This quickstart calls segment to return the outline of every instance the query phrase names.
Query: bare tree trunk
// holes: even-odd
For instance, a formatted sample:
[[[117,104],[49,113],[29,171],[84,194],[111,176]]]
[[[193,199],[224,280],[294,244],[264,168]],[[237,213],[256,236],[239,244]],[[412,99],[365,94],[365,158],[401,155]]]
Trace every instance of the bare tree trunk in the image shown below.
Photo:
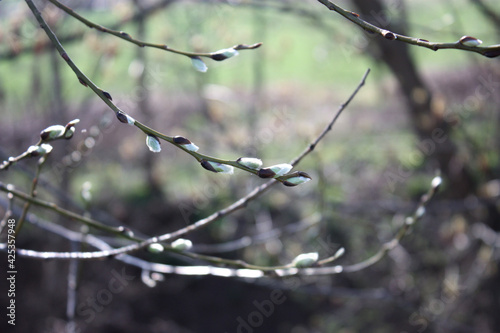
[[[437,165],[449,181],[450,196],[457,198],[463,198],[475,191],[475,184],[471,175],[466,168],[465,163],[458,155],[458,150],[450,136],[450,127],[440,114],[433,112],[432,103],[432,94],[421,77],[409,52],[408,44],[387,40],[377,36],[370,39],[370,48],[375,51],[371,55],[386,65],[394,75],[398,82],[412,120],[412,124],[421,143],[420,148],[427,157]],[[404,9],[399,8],[399,22],[391,22],[386,15],[387,9],[381,0],[351,0],[358,8],[358,13],[367,21],[384,28],[398,33],[405,34],[406,30],[404,15]]]

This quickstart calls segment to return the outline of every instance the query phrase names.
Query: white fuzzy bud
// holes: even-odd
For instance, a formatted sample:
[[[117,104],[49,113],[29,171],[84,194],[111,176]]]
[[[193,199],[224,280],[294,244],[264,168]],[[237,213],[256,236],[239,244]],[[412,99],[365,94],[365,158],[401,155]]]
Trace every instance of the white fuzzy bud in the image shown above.
[[[59,125],[53,125],[43,130],[40,134],[42,140],[45,141],[54,140],[59,138],[63,136],[66,130],[65,126]]]
[[[293,166],[289,164],[284,163],[282,164],[274,165],[270,167],[267,168],[270,169],[276,174],[275,177],[279,177],[284,175],[290,171],[293,167]]]
[[[217,61],[220,61],[225,60],[234,56],[236,56],[240,53],[238,51],[233,48],[226,48],[228,49],[224,49],[214,52],[214,54],[210,57],[213,59]]]
[[[197,152],[199,149],[199,147],[192,143],[185,145],[183,145],[183,147],[192,152]]]
[[[202,167],[203,167],[208,170],[213,172],[225,174],[232,174],[234,173],[234,169],[232,166],[215,162],[208,161],[206,160],[202,160],[201,163]]]
[[[468,36],[464,36],[458,41],[463,45],[471,47],[475,47],[478,46],[482,44],[482,41],[474,37]]]
[[[189,140],[188,139],[181,136],[177,136],[173,137],[173,142],[176,144],[180,145],[184,148],[190,151],[195,152],[199,150],[199,147],[197,146]]]
[[[33,156],[45,155],[51,152],[53,148],[50,144],[43,144],[35,146],[34,145],[29,147],[28,149],[28,153],[29,153]]]
[[[159,139],[155,136],[151,135],[147,135],[146,141],[147,147],[148,145],[149,150],[156,153],[161,151],[160,143]]]
[[[312,252],[310,253],[304,253],[299,255],[295,258],[293,259],[292,264],[294,267],[301,268],[309,267],[311,266],[318,261],[319,256],[317,252]]]
[[[257,170],[261,168],[263,163],[262,162],[261,160],[257,158],[242,157],[237,160],[237,163],[250,169]]]
[[[201,58],[199,57],[191,57],[192,64],[195,69],[200,72],[206,72],[208,68]]]
[[[425,207],[421,206],[419,207],[418,208],[415,213],[415,217],[418,219],[422,217],[425,213],[426,211]]]
[[[148,250],[153,253],[160,253],[164,251],[164,246],[159,243],[153,243],[148,246]]]
[[[338,258],[344,255],[345,253],[345,249],[346,248],[342,247],[338,249],[334,256],[336,258]]]
[[[219,163],[215,163],[211,162],[215,170],[220,173],[227,174],[232,174],[234,173],[234,169],[232,166],[224,164]]]
[[[298,175],[287,179],[283,182],[284,185],[289,186],[296,186],[307,182],[311,180],[311,178],[307,173],[303,172],[297,172]]]
[[[87,181],[82,184],[82,186],[81,195],[83,200],[87,203],[90,203],[92,199],[91,189],[92,187],[92,183],[88,181]]]
[[[75,127],[71,127],[69,128],[65,131],[64,136],[65,139],[69,139],[72,138],[75,132]]]
[[[435,189],[439,187],[442,183],[442,178],[438,176],[437,176],[432,179],[431,184],[432,188]]]
[[[134,125],[135,123],[135,119],[132,117],[128,115],[124,115],[126,116],[127,123],[130,125]]]
[[[171,244],[173,248],[177,250],[182,251],[188,250],[192,248],[192,243],[190,240],[181,238],[176,240]]]

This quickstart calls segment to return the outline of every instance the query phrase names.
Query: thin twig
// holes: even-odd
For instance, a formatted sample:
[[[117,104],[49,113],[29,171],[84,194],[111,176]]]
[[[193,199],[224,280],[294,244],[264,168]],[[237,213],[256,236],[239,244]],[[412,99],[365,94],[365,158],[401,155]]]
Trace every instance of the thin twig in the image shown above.
[[[12,215],[12,211],[13,203],[14,196],[10,193],[9,192],[7,196],[8,200],[7,207],[4,215],[1,221],[0,222],[0,236],[6,225],[7,225],[8,221]]]
[[[107,33],[117,37],[141,47],[148,47],[155,48],[189,57],[205,57],[213,59],[216,58],[219,53],[218,51],[201,53],[199,52],[190,52],[174,49],[164,44],[152,43],[139,40],[134,38],[126,32],[110,29],[95,23],[77,13],[72,9],[56,0],[47,0],[68,14],[86,25],[90,28],[93,28],[104,33]],[[255,49],[261,46],[263,43],[257,43],[250,45],[241,44],[230,47],[235,50],[248,50]]]
[[[38,180],[40,175],[41,170],[47,158],[50,154],[51,153],[48,153],[42,156],[41,156],[37,164],[37,165],[34,177],[32,181],[32,185],[30,195],[33,199],[36,195],[36,189],[38,184]],[[16,239],[24,223],[25,219],[26,216],[31,204],[29,201],[26,201],[21,215],[18,221],[15,231],[15,232]]]
[[[419,203],[412,216],[407,217],[404,223],[396,233],[393,239],[383,244],[377,253],[376,253],[371,257],[360,263],[343,267],[344,272],[353,272],[360,271],[380,261],[387,253],[398,245],[403,237],[407,235],[408,231],[415,222],[422,218],[425,213],[425,207],[434,196],[441,184],[441,178],[437,175],[433,180],[427,193],[422,196]]]
[[[349,104],[354,98],[360,89],[364,86],[366,79],[370,72],[370,69],[367,69],[360,82],[356,88],[347,100],[343,104],[339,106],[337,112],[331,121],[324,129],[314,141],[310,143],[308,147],[297,157],[290,162],[291,165],[295,165],[299,163],[303,158],[313,151],[316,146],[331,129],[338,119],[343,111]]]
[[[500,44],[485,46],[470,46],[463,38],[455,42],[449,43],[445,43],[431,42],[425,39],[406,36],[378,27],[361,19],[359,14],[344,9],[328,0],[317,0],[329,9],[336,12],[368,32],[377,34],[391,41],[398,41],[427,48],[436,51],[440,49],[455,49],[479,53],[480,54],[487,57],[492,58],[496,57],[500,55]]]
[[[12,156],[7,159],[0,164],[0,171],[6,170],[12,165],[19,162],[20,161],[27,158],[33,157],[32,153],[28,151],[26,151],[21,154],[15,157]]]
[[[16,190],[13,185],[6,185],[0,181],[0,191],[8,193],[18,198],[30,203],[53,211],[63,216],[73,219],[91,227],[114,234],[118,236],[133,240],[136,238],[130,237],[129,233],[126,228],[122,227],[113,227],[105,225],[100,222],[65,209],[58,206],[54,203],[41,200],[37,198],[31,196],[23,192]]]

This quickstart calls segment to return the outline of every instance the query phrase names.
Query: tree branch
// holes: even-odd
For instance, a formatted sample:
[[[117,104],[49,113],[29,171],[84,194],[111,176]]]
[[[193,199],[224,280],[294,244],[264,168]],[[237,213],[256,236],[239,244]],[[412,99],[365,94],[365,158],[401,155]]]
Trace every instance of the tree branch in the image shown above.
[[[483,47],[478,45],[482,42],[475,37],[464,36],[458,41],[450,43],[443,43],[431,42],[425,39],[418,38],[401,35],[385,29],[376,26],[361,19],[357,13],[346,10],[328,0],[317,0],[329,9],[334,11],[363,29],[367,32],[377,34],[391,41],[398,41],[427,48],[436,51],[440,49],[455,49],[479,53],[480,54],[487,57],[492,58],[496,57],[500,55],[500,44]]]
[[[134,38],[124,31],[119,31],[107,28],[91,21],[77,13],[72,9],[56,0],[47,0],[90,28],[93,28],[102,32],[110,34],[134,44],[140,47],[148,47],[155,48],[174,53],[190,57],[204,57],[213,59],[219,61],[224,59],[217,58],[221,55],[219,51],[205,53],[181,51],[172,48],[164,44],[160,44],[145,42]],[[256,44],[249,45],[241,44],[231,47],[231,49],[238,50],[248,50],[255,49],[261,46],[263,43],[254,43]]]

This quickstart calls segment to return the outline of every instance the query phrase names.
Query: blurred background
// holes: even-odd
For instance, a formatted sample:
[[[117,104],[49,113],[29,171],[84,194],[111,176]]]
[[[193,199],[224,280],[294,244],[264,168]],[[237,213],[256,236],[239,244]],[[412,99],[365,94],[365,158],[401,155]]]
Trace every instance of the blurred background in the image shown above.
[[[374,254],[384,242],[389,241],[413,211],[439,169],[444,179],[442,189],[429,205],[425,216],[387,257],[362,272],[319,277],[250,280],[222,277],[165,275],[152,287],[136,268],[114,260],[80,262],[78,266],[76,300],[71,313],[67,285],[71,262],[43,261],[18,257],[16,332],[497,332],[500,322],[499,232],[500,228],[500,61],[462,50],[431,50],[375,37],[314,0],[152,1],[63,1],[93,22],[126,32],[136,38],[187,51],[210,52],[240,44],[264,43],[258,50],[241,51],[239,56],[218,63],[207,58],[207,73],[196,72],[188,57],[149,48],[142,48],[85,26],[48,2],[35,1],[74,62],[95,83],[110,93],[118,106],[133,117],[167,135],[181,135],[193,141],[204,154],[234,160],[241,156],[260,157],[266,165],[290,162],[314,140],[358,84],[368,67],[372,69],[365,86],[344,112],[329,134],[297,168],[311,174],[313,181],[291,189],[279,185],[235,213],[187,236],[194,244],[193,251],[264,265],[286,264],[300,253],[317,252],[324,259],[343,246],[347,251],[338,264],[355,264]],[[90,89],[83,87],[52,46],[24,2],[2,0],[0,8],[0,161],[20,154],[38,141],[41,129],[80,118],[73,139],[57,141],[40,177],[37,197],[81,214],[85,211],[105,224],[126,226],[138,234],[153,236],[176,230],[231,204],[264,181],[238,170],[232,176],[208,173],[188,155],[164,142],[159,155],[148,151],[143,133],[131,126],[122,126],[111,111]],[[366,21],[395,32],[436,42],[455,42],[465,34],[481,39],[485,46],[500,43],[500,6],[495,0],[419,1],[350,0],[336,3],[359,14]],[[44,251],[71,251],[76,245],[32,223],[25,224],[16,247]],[[0,173],[0,181],[29,193],[37,161],[31,158]],[[43,221],[81,232],[77,222],[33,206],[28,221]],[[181,257],[142,251],[133,255],[150,261],[180,265],[201,264]],[[125,272],[128,278],[119,293],[105,293],[112,279]],[[4,192],[0,196],[1,217],[9,203]],[[14,217],[19,217],[23,203],[14,200]],[[90,202],[82,199],[82,188],[91,194]],[[0,326],[12,329],[3,318]]]

